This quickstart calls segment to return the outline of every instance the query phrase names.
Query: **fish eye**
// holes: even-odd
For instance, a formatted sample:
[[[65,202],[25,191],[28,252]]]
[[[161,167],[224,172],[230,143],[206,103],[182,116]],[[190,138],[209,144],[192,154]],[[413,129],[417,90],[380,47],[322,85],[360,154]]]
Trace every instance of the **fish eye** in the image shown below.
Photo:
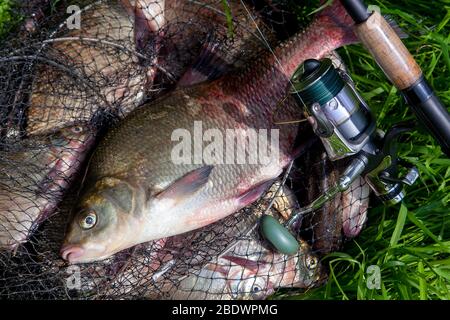
[[[309,270],[314,269],[317,267],[318,263],[318,262],[317,258],[313,256],[309,256],[308,258],[307,256],[306,263],[307,267]]]
[[[251,287],[251,291],[250,294],[252,298],[257,300],[262,299],[263,299],[265,294],[264,292],[262,283],[260,284],[255,284]]]
[[[72,132],[75,133],[81,133],[83,132],[83,128],[80,126],[76,126],[72,127]]]
[[[94,227],[97,221],[97,213],[96,215],[95,211],[91,210],[82,215],[82,216],[79,223],[81,228],[86,230],[90,229]]]
[[[265,288],[268,288],[268,284],[265,279],[264,280],[261,276],[256,278],[250,279],[250,278],[246,281],[242,281],[239,285],[238,292],[242,298],[247,299],[249,298],[258,300],[261,299],[265,298],[266,293],[267,293]]]

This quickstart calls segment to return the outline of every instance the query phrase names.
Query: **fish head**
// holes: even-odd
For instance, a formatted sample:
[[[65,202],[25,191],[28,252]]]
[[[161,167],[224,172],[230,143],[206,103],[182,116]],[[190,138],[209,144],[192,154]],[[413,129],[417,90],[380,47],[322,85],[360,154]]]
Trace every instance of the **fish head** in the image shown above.
[[[94,144],[97,132],[96,128],[88,123],[81,123],[60,129],[48,136],[49,143],[50,145],[43,150],[46,157],[45,163],[46,167],[49,171],[44,181],[40,182],[40,189],[48,194],[59,194],[68,189],[76,176],[82,169],[82,165]]]
[[[227,279],[228,285],[228,292],[232,299],[253,300],[259,300],[264,299],[273,294],[280,288],[299,288],[306,289],[316,285],[325,280],[326,276],[317,256],[312,253],[308,244],[304,241],[300,241],[300,249],[296,254],[289,256],[274,252],[265,248],[260,244],[256,244],[250,245],[248,250],[245,255],[235,254],[224,256],[222,259],[229,261],[228,265],[222,264],[221,268],[223,276]],[[225,274],[223,270],[227,271]]]
[[[273,294],[279,289],[285,288],[290,289],[308,289],[322,282],[327,277],[317,255],[312,252],[310,247],[305,241],[301,240],[299,251],[293,255],[286,255],[268,250],[263,253],[258,259],[258,267],[255,271],[254,282],[251,287],[246,288],[246,292],[250,295],[252,299],[257,299],[257,297],[265,298]]]
[[[233,293],[233,297],[242,300],[262,300],[266,298],[274,293],[274,289],[270,280],[270,275],[258,275],[252,274],[254,275],[247,275],[247,277],[238,282],[235,282],[236,285],[231,287]]]
[[[121,180],[113,178],[103,178],[96,183],[82,198],[69,225],[61,252],[62,258],[72,263],[82,263],[91,262],[104,259],[122,250],[134,246],[136,237],[139,236],[140,224],[139,219],[135,218],[134,211],[135,206],[134,195],[135,193],[133,187]]]
[[[275,275],[272,274],[273,262],[274,253],[270,252],[259,243],[252,241],[248,244],[247,252],[235,252],[230,255],[224,256],[222,260],[228,261],[225,268],[222,264],[222,270],[227,270],[227,274],[223,274],[228,283],[228,292],[233,299],[246,300],[261,300],[266,298],[275,292],[276,287],[273,279]]]
[[[196,283],[201,283],[202,279],[214,279],[211,290],[209,290],[208,295],[210,298],[214,298],[219,294],[222,299],[247,300],[262,300],[273,293],[273,289],[269,281],[269,276],[267,272],[263,272],[262,269],[267,270],[267,266],[262,262],[256,262],[250,257],[246,257],[239,255],[233,254],[222,257],[215,263],[210,263],[205,267],[210,273],[204,274],[195,279],[190,279]],[[201,291],[210,284],[206,285],[199,285]]]
[[[92,146],[95,140],[97,130],[91,125],[87,123],[79,123],[81,124],[76,124],[62,128],[48,135],[49,140],[51,148],[50,149],[51,153],[56,157],[61,158],[65,153],[69,153],[75,156],[81,153],[86,153]]]
[[[288,287],[293,288],[308,289],[323,283],[327,278],[326,270],[320,262],[319,258],[312,250],[309,244],[303,240],[299,240],[300,248],[296,254],[284,259],[283,271],[284,273],[279,282],[279,288]]]
[[[258,270],[259,276],[264,276],[263,271],[268,277],[267,282],[272,290],[271,293],[275,293],[279,289],[285,288],[290,289],[307,289],[316,286],[324,281],[326,277],[325,271],[321,264],[320,265],[319,257],[312,252],[311,248],[307,242],[301,239],[299,241],[300,247],[296,254],[290,255],[279,254],[278,252],[266,251],[260,259],[268,268]]]

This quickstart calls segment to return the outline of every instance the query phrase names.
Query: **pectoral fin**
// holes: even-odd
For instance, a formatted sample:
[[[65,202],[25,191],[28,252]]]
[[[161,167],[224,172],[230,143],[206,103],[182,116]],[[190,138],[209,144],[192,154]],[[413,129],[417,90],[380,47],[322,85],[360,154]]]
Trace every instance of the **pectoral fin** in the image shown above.
[[[260,267],[261,267],[260,264],[265,264],[265,261],[262,260],[259,264],[257,261],[250,260],[242,257],[239,257],[231,255],[227,255],[222,257],[222,258],[247,269],[257,272]]]
[[[168,188],[156,195],[156,199],[172,199],[177,201],[181,201],[191,196],[203,187],[207,182],[212,170],[213,170],[213,166],[206,166],[192,171],[180,178],[171,185]]]
[[[262,197],[263,195],[269,188],[274,182],[273,180],[269,180],[261,183],[246,191],[241,194],[238,198],[238,199],[240,206],[244,207],[253,203]]]

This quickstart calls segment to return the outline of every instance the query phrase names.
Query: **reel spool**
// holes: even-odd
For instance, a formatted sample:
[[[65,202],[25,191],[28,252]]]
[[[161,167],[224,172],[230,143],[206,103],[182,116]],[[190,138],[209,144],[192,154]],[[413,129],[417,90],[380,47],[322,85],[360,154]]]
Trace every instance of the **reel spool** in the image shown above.
[[[320,137],[331,160],[334,161],[354,155],[361,151],[375,131],[375,122],[368,106],[357,92],[349,78],[344,78],[345,74],[336,69],[329,58],[321,61],[311,59],[306,61],[295,73],[293,77],[293,89],[291,93],[296,100],[298,105],[302,107],[316,134]]]
[[[386,133],[376,128],[376,121],[369,107],[357,91],[350,76],[335,68],[330,59],[317,60],[311,59],[306,61],[298,69],[292,78],[293,88],[291,93],[303,110],[315,133],[321,140],[326,150],[328,156],[332,161],[352,157],[350,163],[336,185],[316,199],[307,207],[293,215],[291,219],[282,225],[277,221],[268,216],[262,216],[260,223],[260,230],[263,237],[278,251],[285,254],[292,254],[298,244],[291,232],[292,226],[303,215],[318,209],[339,193],[347,190],[358,177],[363,176],[371,188],[381,201],[388,205],[394,205],[402,201],[405,196],[404,185],[413,185],[419,176],[418,169],[397,158],[397,137],[411,130],[411,126],[403,125],[397,125]],[[400,177],[400,167],[407,169],[406,176]]]

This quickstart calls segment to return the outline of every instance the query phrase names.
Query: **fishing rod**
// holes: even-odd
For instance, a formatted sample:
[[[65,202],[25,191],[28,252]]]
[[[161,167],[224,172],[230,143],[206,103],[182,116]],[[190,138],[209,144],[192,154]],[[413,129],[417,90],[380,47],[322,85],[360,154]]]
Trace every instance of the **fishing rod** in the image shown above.
[[[420,122],[424,124],[440,145],[444,153],[450,157],[450,115],[445,107],[426,80],[420,67],[393,29],[380,13],[376,11],[370,12],[367,6],[360,0],[341,0],[342,4],[355,23],[354,31],[363,44],[370,52],[385,74],[389,79],[403,95],[407,103],[413,110]]]
[[[342,70],[335,67],[330,59],[317,60],[309,58],[296,71],[292,79],[292,87],[291,94],[306,114],[308,120],[311,124],[315,134],[320,138],[330,160],[334,161],[349,158],[349,163],[335,186],[326,191],[305,208],[296,212],[287,222],[281,224],[274,218],[268,215],[262,216],[260,222],[260,230],[264,238],[278,251],[285,254],[294,254],[298,249],[298,242],[291,231],[301,217],[320,208],[339,193],[348,189],[358,177],[363,177],[377,197],[387,205],[393,205],[402,201],[406,195],[404,187],[413,185],[419,177],[417,168],[398,158],[397,149],[399,137],[413,129],[412,125],[404,123],[395,125],[386,133],[376,127],[376,120],[368,105],[358,92],[350,76]]]
[[[413,125],[404,123],[395,125],[385,133],[377,127],[375,118],[368,105],[358,92],[350,76],[342,70],[335,67],[330,59],[317,60],[309,58],[298,68],[291,79],[292,85],[291,94],[305,113],[316,135],[320,138],[331,161],[349,158],[349,164],[338,180],[337,184],[325,192],[305,208],[296,212],[289,220],[282,224],[274,218],[268,215],[262,216],[259,225],[262,236],[278,251],[285,254],[295,254],[299,246],[293,230],[296,223],[304,215],[320,208],[328,201],[349,188],[358,177],[363,177],[377,197],[387,205],[395,205],[405,198],[405,186],[412,186],[420,176],[417,168],[398,157],[398,138],[413,129]],[[356,23],[355,32],[372,54],[387,76],[400,91],[419,119],[424,124],[437,140],[446,154],[450,157],[450,115],[425,79],[419,66],[386,20],[377,12],[370,13],[362,1],[342,0],[344,6]]]

